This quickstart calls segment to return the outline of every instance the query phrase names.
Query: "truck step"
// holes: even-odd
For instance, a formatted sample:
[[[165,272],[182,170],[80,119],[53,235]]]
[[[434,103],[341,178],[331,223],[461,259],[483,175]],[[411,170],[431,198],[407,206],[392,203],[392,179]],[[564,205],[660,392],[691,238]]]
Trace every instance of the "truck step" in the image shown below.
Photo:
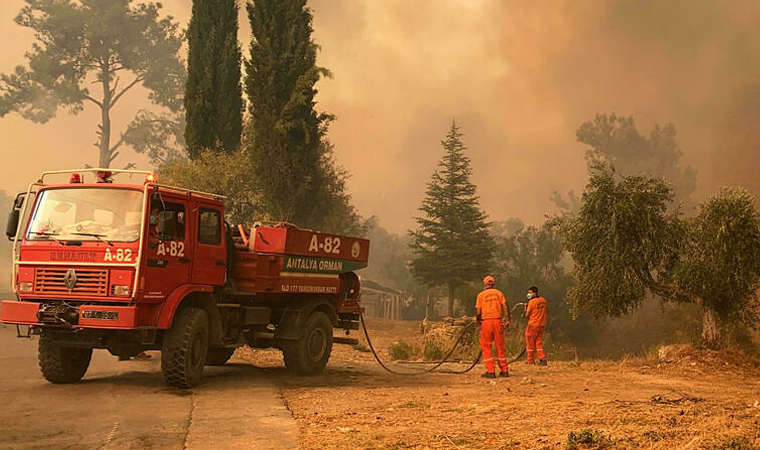
[[[343,337],[333,337],[333,343],[341,344],[356,345],[360,342],[357,338]]]

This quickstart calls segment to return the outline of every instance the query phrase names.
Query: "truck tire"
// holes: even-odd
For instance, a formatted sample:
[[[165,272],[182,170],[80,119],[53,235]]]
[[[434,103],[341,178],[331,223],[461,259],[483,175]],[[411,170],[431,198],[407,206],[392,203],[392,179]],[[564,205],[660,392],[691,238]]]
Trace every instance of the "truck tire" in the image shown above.
[[[205,365],[213,366],[224,365],[230,358],[234,352],[236,348],[210,347],[207,354],[206,359]]]
[[[286,368],[294,374],[303,375],[319,374],[323,371],[330,357],[333,341],[333,329],[331,320],[324,312],[316,311],[310,315],[305,324],[298,340],[285,342],[282,349]]]
[[[40,336],[38,347],[38,358],[41,371],[45,379],[52,383],[60,384],[63,383],[73,383],[78,381],[83,377],[87,370],[90,363],[92,353],[92,349],[71,347],[65,347],[57,345],[53,336],[50,332],[43,330]]]
[[[161,359],[161,366],[164,382],[169,386],[183,388],[190,388],[197,385],[202,381],[208,346],[208,320],[206,312],[202,309],[191,307],[186,307],[177,311],[172,327],[166,332],[163,339]]]

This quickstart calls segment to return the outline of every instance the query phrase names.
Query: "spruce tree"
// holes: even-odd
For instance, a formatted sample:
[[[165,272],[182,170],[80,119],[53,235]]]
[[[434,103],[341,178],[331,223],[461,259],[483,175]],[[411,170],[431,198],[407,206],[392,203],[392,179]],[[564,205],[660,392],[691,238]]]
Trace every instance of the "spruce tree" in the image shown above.
[[[488,231],[487,216],[480,208],[475,185],[469,180],[472,173],[469,159],[464,153],[466,148],[460,139],[463,135],[454,121],[449,132],[441,143],[445,153],[427,186],[426,195],[419,210],[425,215],[415,218],[419,229],[410,233],[412,240],[410,246],[415,254],[410,266],[413,274],[420,282],[431,287],[444,286],[448,288],[448,314],[453,316],[453,290],[468,282],[479,281],[491,266],[493,241]]]
[[[246,63],[245,89],[250,102],[251,132],[251,152],[255,175],[267,209],[275,219],[294,222],[302,226],[321,227],[320,213],[315,206],[330,188],[331,180],[340,175],[339,168],[330,163],[329,145],[323,138],[332,116],[315,112],[315,84],[321,76],[330,74],[324,69],[316,66],[317,45],[312,41],[312,15],[304,0],[254,0],[246,5],[252,31],[250,58]]]
[[[185,136],[189,156],[196,159],[204,149],[231,153],[237,150],[241,139],[243,106],[241,80],[241,51],[237,40],[238,26],[238,8],[236,0],[193,0],[192,16],[188,30],[188,77],[185,96],[186,121]]]

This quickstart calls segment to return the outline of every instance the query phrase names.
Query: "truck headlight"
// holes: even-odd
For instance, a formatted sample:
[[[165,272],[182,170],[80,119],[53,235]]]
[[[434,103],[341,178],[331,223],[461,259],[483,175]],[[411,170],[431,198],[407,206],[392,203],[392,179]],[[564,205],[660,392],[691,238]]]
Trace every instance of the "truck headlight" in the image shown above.
[[[17,285],[17,292],[22,292],[26,293],[34,291],[33,290],[33,283],[31,282],[19,282]]]
[[[114,286],[113,287],[113,295],[118,296],[129,296],[130,294],[130,286],[116,285]]]

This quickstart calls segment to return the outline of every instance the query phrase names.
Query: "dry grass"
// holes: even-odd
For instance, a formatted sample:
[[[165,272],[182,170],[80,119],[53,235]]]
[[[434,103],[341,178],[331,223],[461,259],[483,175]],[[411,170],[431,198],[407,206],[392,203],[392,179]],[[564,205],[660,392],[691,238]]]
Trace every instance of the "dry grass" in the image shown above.
[[[371,353],[358,352],[349,346],[336,346],[331,362],[323,375],[309,378],[292,377],[284,373],[281,357],[277,351],[246,351],[243,357],[266,369],[281,386],[283,396],[301,428],[301,448],[306,449],[419,449],[431,448],[492,449],[604,448],[627,449],[760,449],[760,374],[756,365],[741,363],[730,354],[704,352],[693,349],[677,349],[675,359],[660,361],[654,356],[613,361],[550,362],[549,367],[528,366],[523,361],[512,365],[512,378],[491,380],[479,378],[481,367],[466,375],[433,374],[416,377],[397,377],[381,371],[372,360]],[[375,346],[388,361],[387,347],[398,338],[414,339],[418,324],[375,320],[369,323]]]

